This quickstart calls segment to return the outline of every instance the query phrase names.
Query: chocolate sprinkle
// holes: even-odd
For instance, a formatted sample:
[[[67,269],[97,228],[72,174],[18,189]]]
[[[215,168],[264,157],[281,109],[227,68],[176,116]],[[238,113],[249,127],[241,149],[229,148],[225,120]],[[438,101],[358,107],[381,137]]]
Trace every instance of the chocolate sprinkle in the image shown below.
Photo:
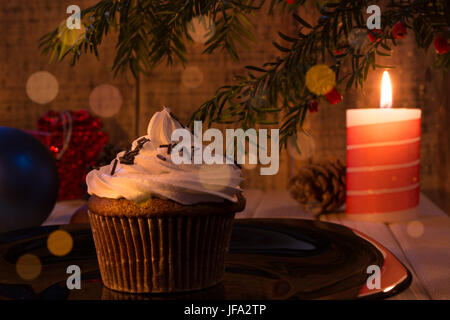
[[[164,144],[166,145],[161,145],[158,147],[162,148],[166,148],[169,150],[166,152],[170,155],[174,146],[176,146],[176,144]]]
[[[166,159],[163,155],[157,154],[157,157],[161,160],[166,161]]]
[[[115,172],[117,165],[118,161],[119,160],[115,159],[113,165],[110,175],[113,176]]]
[[[131,150],[131,149],[130,145],[123,156],[119,158],[120,163],[123,164],[130,165],[134,164],[134,158],[138,155],[140,151],[143,147],[145,143],[149,142],[150,140],[144,137],[137,141],[137,145],[134,150]]]

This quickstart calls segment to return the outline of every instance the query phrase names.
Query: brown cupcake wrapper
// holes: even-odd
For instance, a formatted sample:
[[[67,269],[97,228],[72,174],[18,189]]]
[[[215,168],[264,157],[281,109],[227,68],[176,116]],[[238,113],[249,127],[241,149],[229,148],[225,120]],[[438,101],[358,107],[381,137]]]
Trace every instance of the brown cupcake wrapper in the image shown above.
[[[213,286],[202,290],[198,290],[186,292],[173,293],[169,294],[165,293],[131,293],[121,292],[114,290],[109,289],[103,285],[101,296],[101,300],[168,300],[181,300],[222,300],[226,299],[226,293],[225,288],[223,282]]]
[[[89,211],[89,216],[99,264],[101,276],[104,284],[107,288],[123,292],[146,293],[157,293],[191,291],[212,286],[218,283],[223,279],[224,271],[224,258],[230,242],[234,213],[216,215],[153,217],[116,217],[99,215]]]

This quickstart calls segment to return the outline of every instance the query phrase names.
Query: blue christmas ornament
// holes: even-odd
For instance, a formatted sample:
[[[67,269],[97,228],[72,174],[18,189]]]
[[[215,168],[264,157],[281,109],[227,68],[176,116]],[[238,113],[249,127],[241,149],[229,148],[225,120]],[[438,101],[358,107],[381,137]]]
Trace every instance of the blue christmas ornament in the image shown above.
[[[31,135],[21,130],[7,127],[0,127],[0,232],[42,225],[51,212],[56,202],[58,190],[58,175],[55,161],[46,147]]]

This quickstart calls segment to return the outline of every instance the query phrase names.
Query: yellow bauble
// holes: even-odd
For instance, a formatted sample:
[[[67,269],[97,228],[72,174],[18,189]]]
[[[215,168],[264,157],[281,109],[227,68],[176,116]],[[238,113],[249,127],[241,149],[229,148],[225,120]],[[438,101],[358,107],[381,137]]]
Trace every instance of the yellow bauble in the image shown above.
[[[331,91],[335,87],[336,81],[336,77],[334,72],[326,65],[320,64],[321,65],[316,65],[312,67],[307,71],[306,76],[306,85],[309,91],[317,95],[324,95]]]

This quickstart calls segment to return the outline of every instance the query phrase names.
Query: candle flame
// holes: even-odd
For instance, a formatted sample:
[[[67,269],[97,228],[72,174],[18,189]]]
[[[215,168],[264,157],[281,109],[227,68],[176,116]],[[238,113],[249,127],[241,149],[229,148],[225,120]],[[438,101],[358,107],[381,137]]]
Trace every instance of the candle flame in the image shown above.
[[[391,108],[392,106],[392,90],[391,83],[389,75],[387,71],[384,71],[382,78],[381,93],[380,104],[380,108]]]

